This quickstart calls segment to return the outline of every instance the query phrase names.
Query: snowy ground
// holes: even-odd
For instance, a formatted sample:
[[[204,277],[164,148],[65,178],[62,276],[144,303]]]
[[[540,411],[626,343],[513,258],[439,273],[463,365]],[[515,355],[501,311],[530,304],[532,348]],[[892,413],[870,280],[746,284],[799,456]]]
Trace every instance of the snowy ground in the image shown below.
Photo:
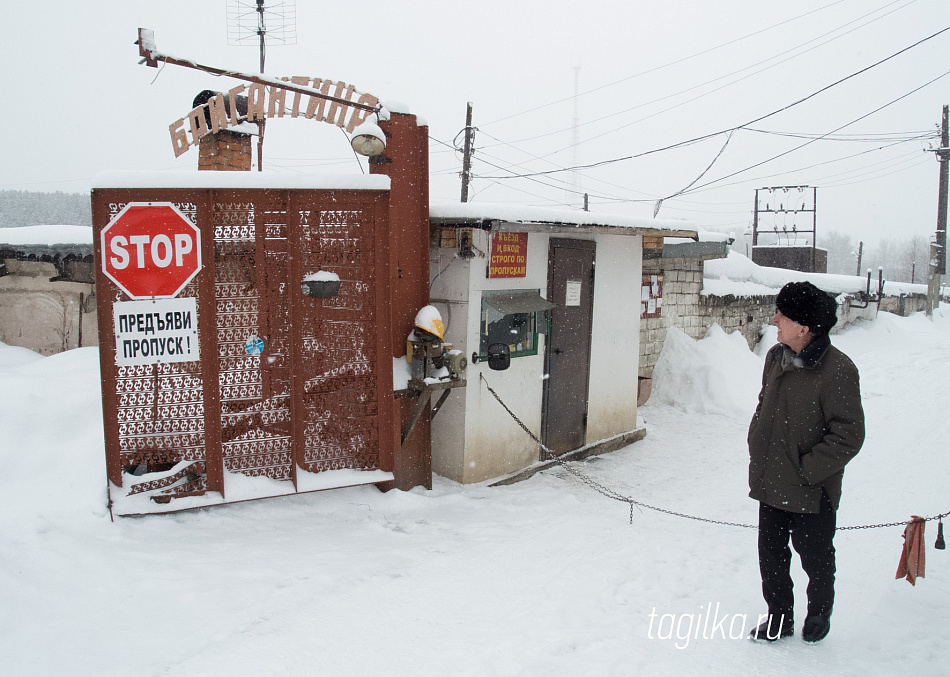
[[[178,514],[110,522],[107,509],[96,349],[86,348],[47,358],[0,344],[0,668],[4,675],[414,675],[565,675],[947,675],[948,646],[944,639],[950,619],[950,553],[933,550],[935,523],[927,523],[928,575],[914,587],[894,577],[902,544],[901,527],[838,534],[839,586],[832,632],[820,645],[807,646],[797,637],[766,646],[743,639],[761,608],[753,530],[691,521],[646,510],[636,513],[630,526],[627,505],[605,498],[559,468],[510,487],[461,486],[436,477],[434,490],[381,493],[371,487],[324,492]],[[703,342],[674,336],[659,368],[665,375],[651,404],[640,411],[650,433],[643,442],[575,467],[618,492],[664,508],[730,521],[754,523],[757,505],[747,498],[745,432],[758,389],[761,361],[739,339],[715,332]],[[950,474],[946,445],[946,384],[950,382],[950,313],[942,308],[935,320],[889,316],[847,329],[833,339],[860,366],[869,440],[847,471],[839,525],[896,521],[950,510]]]

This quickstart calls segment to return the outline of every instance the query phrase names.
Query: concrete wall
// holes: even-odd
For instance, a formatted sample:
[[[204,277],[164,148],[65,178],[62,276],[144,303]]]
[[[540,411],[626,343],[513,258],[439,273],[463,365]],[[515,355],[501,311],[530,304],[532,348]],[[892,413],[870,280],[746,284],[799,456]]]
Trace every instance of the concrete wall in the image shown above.
[[[703,262],[699,260],[676,258],[653,258],[642,261],[642,274],[663,274],[663,303],[659,317],[642,318],[640,327],[639,378],[651,378],[654,366],[661,350],[669,327],[675,326],[694,338],[702,338],[706,331],[698,304],[703,281]]]
[[[465,353],[470,361],[466,374],[467,387],[455,389],[432,423],[433,471],[461,483],[477,482],[505,475],[527,467],[539,459],[539,446],[512,420],[479,379],[481,374],[530,430],[540,436],[542,415],[545,335],[539,335],[538,355],[513,358],[508,371],[491,371],[485,363],[471,364],[471,355],[478,350],[481,295],[483,290],[538,289],[545,298],[547,289],[549,235],[541,233],[528,234],[527,274],[525,278],[487,279],[486,274],[489,239],[486,230],[473,231],[474,259],[453,258],[456,250],[434,247],[430,250],[431,298],[447,323],[446,341]],[[585,238],[597,242],[594,294],[587,436],[587,444],[635,429],[637,384],[635,362],[639,345],[639,296],[629,290],[639,288],[642,238],[634,236],[595,235]]]
[[[25,347],[45,355],[51,355],[80,346],[80,330],[82,346],[98,345],[98,329],[95,311],[95,300],[85,301],[93,292],[93,284],[61,281],[49,282],[58,275],[55,265],[49,263],[5,259],[7,275],[0,277],[0,341],[10,345]]]
[[[881,311],[893,313],[905,317],[915,312],[924,312],[926,309],[926,296],[922,294],[912,294],[914,295],[886,296],[881,299],[880,308]]]

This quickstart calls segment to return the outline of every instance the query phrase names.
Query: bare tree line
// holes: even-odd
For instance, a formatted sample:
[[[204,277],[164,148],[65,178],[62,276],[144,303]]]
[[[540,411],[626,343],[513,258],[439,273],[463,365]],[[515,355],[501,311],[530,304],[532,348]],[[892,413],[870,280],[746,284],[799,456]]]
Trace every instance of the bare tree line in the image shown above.
[[[818,247],[828,250],[827,272],[837,274],[864,275],[869,268],[876,278],[878,267],[883,269],[885,279],[897,282],[913,282],[926,284],[928,272],[930,242],[929,238],[918,234],[900,238],[886,238],[874,243],[864,242],[859,270],[858,265],[859,242],[852,237],[837,231],[828,231],[818,237]]]

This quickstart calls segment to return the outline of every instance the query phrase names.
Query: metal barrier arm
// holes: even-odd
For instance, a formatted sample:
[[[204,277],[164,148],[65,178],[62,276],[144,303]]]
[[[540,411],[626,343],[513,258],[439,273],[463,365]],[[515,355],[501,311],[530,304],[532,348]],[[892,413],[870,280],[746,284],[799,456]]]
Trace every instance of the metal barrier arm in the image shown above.
[[[410,416],[401,433],[401,443],[404,444],[409,437],[422,414],[433,392],[438,391],[444,391],[431,412],[431,417],[435,416],[441,408],[453,388],[463,387],[468,383],[463,379],[433,382],[411,383],[409,389],[395,392],[396,397],[414,396],[416,400]]]

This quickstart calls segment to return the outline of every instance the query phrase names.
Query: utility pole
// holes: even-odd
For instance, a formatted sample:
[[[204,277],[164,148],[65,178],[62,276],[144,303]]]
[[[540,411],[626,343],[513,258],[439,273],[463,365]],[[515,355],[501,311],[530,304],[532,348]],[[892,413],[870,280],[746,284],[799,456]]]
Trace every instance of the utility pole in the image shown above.
[[[468,102],[467,107],[463,159],[461,193],[461,202],[467,202],[471,175],[471,161],[472,149],[474,138],[474,129],[472,126],[472,116],[473,106],[472,102]]]
[[[939,292],[941,281],[941,277],[946,271],[946,260],[948,197],[948,178],[948,162],[950,162],[950,106],[944,105],[942,112],[941,135],[940,147],[935,151],[939,164],[939,184],[936,237],[934,245],[931,249],[931,275],[928,281],[927,315],[932,315],[932,310],[939,306]]]
[[[857,261],[856,276],[861,276],[862,268],[863,245],[863,241],[860,241],[858,250],[857,255]]]
[[[946,275],[946,245],[948,205],[948,160],[950,160],[950,126],[948,122],[950,106],[944,105],[942,113],[941,136],[941,144],[936,153],[940,164],[939,180],[938,208],[936,238],[937,244],[939,245],[937,275]]]

